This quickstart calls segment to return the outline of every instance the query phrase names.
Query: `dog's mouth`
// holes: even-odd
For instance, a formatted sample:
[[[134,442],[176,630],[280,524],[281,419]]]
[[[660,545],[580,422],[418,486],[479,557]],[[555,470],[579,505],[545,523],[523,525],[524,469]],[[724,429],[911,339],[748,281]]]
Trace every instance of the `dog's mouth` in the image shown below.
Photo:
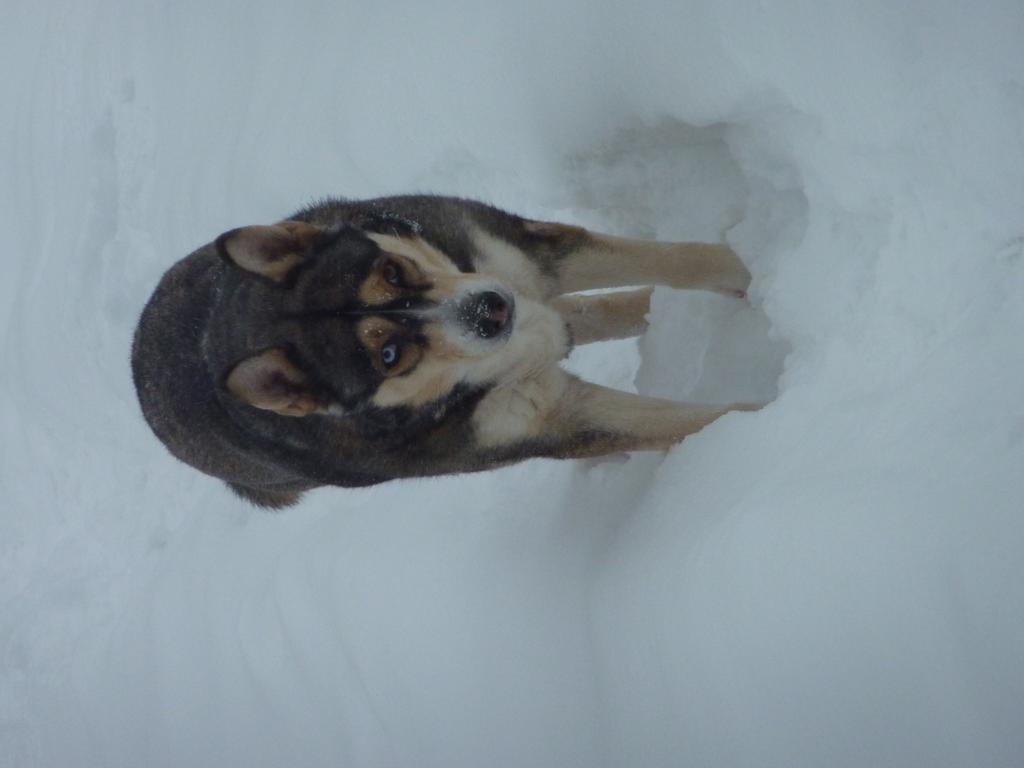
[[[498,340],[506,338],[511,334],[514,325],[515,313],[515,301],[513,296],[503,291],[487,290],[469,295],[459,304],[458,319],[465,327],[479,338],[487,340]]]

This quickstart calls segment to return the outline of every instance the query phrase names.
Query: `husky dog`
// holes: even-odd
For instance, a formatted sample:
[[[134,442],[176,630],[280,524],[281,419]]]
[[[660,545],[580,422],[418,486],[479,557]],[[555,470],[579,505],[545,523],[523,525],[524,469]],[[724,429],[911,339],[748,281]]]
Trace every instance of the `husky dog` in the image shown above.
[[[584,290],[657,284],[744,297],[751,274],[728,246],[702,243],[665,243],[622,239],[563,224],[529,220],[471,200],[430,196],[405,196],[355,202],[329,199],[275,224],[242,227],[225,233],[169,268],[144,309],[134,337],[131,368],[145,420],[174,456],[201,471],[224,480],[241,498],[272,509],[296,503],[304,491],[327,485],[357,488],[395,479],[487,470],[532,457],[579,458],[629,451],[665,449],[730,410],[751,406],[708,407],[637,396],[581,381],[558,366],[573,345],[636,335],[645,330],[651,288],[582,295]]]

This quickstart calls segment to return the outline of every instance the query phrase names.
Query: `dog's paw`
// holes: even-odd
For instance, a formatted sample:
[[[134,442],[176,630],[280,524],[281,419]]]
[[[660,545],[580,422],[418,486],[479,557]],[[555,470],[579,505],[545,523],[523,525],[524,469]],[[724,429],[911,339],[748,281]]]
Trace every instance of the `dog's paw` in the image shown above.
[[[746,299],[752,277],[750,271],[732,249],[727,246],[716,246],[716,270],[711,279],[709,290],[728,296],[741,299]]]

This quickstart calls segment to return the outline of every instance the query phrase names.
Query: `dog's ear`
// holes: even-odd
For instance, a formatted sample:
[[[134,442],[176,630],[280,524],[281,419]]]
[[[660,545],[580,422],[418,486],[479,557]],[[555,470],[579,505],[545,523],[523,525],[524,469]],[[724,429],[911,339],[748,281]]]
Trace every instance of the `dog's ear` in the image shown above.
[[[231,393],[243,401],[257,408],[272,411],[280,415],[299,417],[327,409],[327,404],[318,399],[309,386],[307,377],[289,358],[282,349],[271,349],[248,358],[235,365],[226,378],[226,387]]]
[[[216,248],[222,257],[240,268],[279,283],[285,282],[295,267],[302,263],[306,254],[324,235],[324,230],[317,226],[300,221],[286,221],[268,226],[258,225],[243,227],[226,232],[215,240]]]

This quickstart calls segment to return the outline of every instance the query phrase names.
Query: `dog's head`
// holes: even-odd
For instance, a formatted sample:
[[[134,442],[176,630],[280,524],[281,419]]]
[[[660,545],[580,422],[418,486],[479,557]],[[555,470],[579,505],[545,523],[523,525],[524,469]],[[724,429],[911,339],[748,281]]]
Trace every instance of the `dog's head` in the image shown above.
[[[383,235],[346,227],[325,228],[296,220],[269,226],[253,226],[229,231],[216,240],[216,249],[232,268],[231,288],[222,299],[211,332],[218,347],[227,351],[220,381],[227,392],[249,405],[285,416],[300,417],[316,413],[347,415],[374,409],[416,408],[448,398],[457,388],[481,388],[524,375],[563,356],[568,345],[564,325],[552,310],[526,297],[517,296],[508,286],[473,272],[461,272],[450,259],[420,237]]]

